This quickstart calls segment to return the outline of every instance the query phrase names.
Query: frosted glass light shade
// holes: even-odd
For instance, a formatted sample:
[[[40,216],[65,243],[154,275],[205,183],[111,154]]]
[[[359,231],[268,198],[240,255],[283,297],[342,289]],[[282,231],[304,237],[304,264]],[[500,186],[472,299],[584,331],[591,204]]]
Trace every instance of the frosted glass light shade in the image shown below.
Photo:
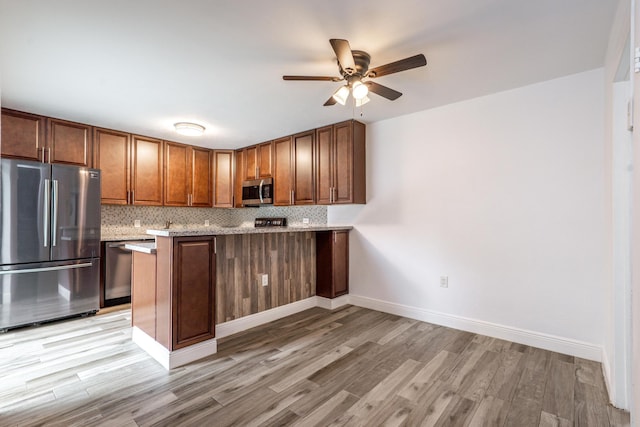
[[[354,99],[359,100],[360,100],[366,97],[368,93],[368,87],[360,81],[355,81],[353,85],[352,91]]]
[[[174,123],[174,127],[177,133],[182,135],[189,136],[199,136],[203,134],[205,130],[204,126],[195,123],[183,122]]]
[[[356,107],[360,107],[365,104],[369,102],[371,100],[368,98],[369,97],[365,95],[363,98],[359,99],[356,98],[355,101],[355,105]]]
[[[349,90],[348,86],[342,86],[334,93],[332,97],[339,103],[342,105],[345,105],[349,94]]]

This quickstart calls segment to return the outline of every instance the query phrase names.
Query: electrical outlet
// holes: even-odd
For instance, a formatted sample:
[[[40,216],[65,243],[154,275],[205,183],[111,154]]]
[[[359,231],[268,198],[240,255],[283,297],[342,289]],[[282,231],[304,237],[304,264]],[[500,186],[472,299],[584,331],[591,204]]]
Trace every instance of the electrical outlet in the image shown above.
[[[205,220],[204,225],[206,226],[210,226],[210,222],[209,220]]]
[[[309,223],[309,218],[303,218],[302,221],[302,223],[308,225]]]
[[[440,287],[444,288],[448,288],[448,276],[440,276]]]
[[[268,274],[262,274],[261,279],[263,288],[264,287],[268,286]]]
[[[134,223],[134,227],[138,228],[141,227],[141,221],[139,220],[135,220]]]

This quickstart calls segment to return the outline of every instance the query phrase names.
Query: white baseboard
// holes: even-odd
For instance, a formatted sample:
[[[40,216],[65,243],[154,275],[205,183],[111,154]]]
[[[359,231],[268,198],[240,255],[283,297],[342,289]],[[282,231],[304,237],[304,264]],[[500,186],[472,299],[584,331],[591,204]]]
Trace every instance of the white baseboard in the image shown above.
[[[139,328],[134,326],[132,332],[132,340],[135,343],[163,366],[167,370],[173,369],[214,354],[217,352],[217,340],[213,339],[202,342],[180,349],[171,352]]]
[[[316,306],[324,309],[333,310],[343,306],[349,304],[349,295],[344,295],[339,297],[332,299],[316,296]]]
[[[434,311],[350,294],[349,303],[358,306],[410,318],[435,324],[506,340],[590,360],[602,362],[603,350],[601,346],[567,338],[537,332],[449,314]]]
[[[221,338],[273,321],[277,320],[302,311],[318,306],[317,301],[317,297],[314,296],[309,298],[285,305],[222,323],[216,325],[216,337]]]
[[[610,402],[615,406],[615,400],[616,400],[614,384],[612,384],[613,378],[611,374],[611,367],[607,352],[605,348],[603,348],[602,353],[602,359],[601,361],[602,369],[605,385],[607,389],[607,393],[609,397]]]

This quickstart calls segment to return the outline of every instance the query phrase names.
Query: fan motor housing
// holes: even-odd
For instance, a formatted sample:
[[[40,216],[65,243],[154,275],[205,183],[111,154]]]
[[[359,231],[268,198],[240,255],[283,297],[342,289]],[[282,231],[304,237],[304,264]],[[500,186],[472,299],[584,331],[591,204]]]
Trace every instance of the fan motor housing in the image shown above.
[[[358,50],[352,50],[353,59],[356,66],[356,72],[353,73],[352,76],[356,76],[363,77],[368,70],[371,58],[369,54],[366,52]],[[342,68],[338,61],[339,70],[341,75],[346,78],[349,74]]]

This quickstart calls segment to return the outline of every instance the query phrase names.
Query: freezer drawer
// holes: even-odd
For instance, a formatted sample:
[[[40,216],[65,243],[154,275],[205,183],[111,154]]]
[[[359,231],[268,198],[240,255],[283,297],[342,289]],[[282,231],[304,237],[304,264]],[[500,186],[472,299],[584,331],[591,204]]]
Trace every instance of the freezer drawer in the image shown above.
[[[85,313],[96,312],[99,308],[99,258],[63,262],[54,262],[27,264],[16,266],[0,266],[0,330],[43,322]]]

